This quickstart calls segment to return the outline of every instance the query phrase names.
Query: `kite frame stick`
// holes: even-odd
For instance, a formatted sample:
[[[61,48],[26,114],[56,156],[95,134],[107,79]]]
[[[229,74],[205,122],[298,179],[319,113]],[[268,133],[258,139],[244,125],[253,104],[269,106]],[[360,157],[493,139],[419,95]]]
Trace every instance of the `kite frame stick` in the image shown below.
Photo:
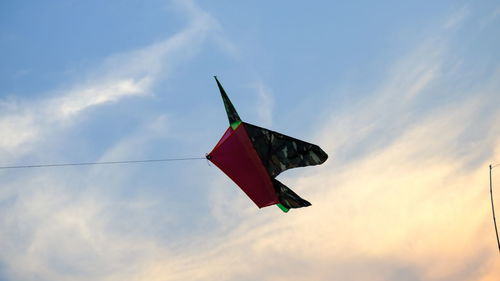
[[[495,213],[493,196],[492,187],[492,169],[500,164],[493,165],[493,167],[490,163],[489,168],[490,187],[490,195],[492,210],[493,219],[495,230],[497,242],[499,252],[500,254],[500,243],[497,226],[496,222],[496,218]]]

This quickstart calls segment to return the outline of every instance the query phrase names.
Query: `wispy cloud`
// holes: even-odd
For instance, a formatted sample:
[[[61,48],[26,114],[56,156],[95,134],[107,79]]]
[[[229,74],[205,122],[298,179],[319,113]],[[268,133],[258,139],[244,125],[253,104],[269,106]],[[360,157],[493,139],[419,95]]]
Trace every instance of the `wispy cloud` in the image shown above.
[[[77,114],[81,111],[91,107],[117,101],[124,97],[144,94],[146,88],[148,88],[150,79],[144,78],[139,81],[130,80],[114,81],[108,84],[99,85],[95,88],[89,87],[69,94],[55,101],[53,107],[59,109],[59,114],[63,117],[69,117],[72,115]]]
[[[483,28],[491,24],[496,20],[497,20],[500,15],[500,6],[497,6],[492,10],[490,14],[480,19],[480,27]]]
[[[271,126],[273,117],[272,116],[273,106],[274,102],[273,98],[272,93],[269,88],[266,87],[262,82],[258,82],[255,86],[257,97],[257,102],[256,107],[260,123],[264,126]]]
[[[49,170],[29,171],[29,177],[21,176],[16,171],[2,172],[3,182],[0,194],[0,242],[2,250],[0,254],[0,279],[17,280],[134,280],[135,272],[142,269],[143,260],[152,258],[163,251],[157,249],[157,240],[143,241],[143,236],[133,230],[141,230],[141,225],[154,226],[154,222],[140,220],[138,216],[160,205],[152,198],[138,198],[132,202],[124,202],[113,196],[112,186],[119,184],[126,189],[127,170],[102,172],[97,169],[83,169],[77,174],[69,170],[62,173]],[[30,153],[42,150],[47,160],[53,154],[61,154],[61,147],[44,147],[41,142],[66,138],[67,130],[78,124],[79,117],[86,116],[89,109],[117,103],[127,98],[151,97],[153,88],[157,82],[166,78],[181,64],[196,56],[210,33],[218,26],[213,18],[190,1],[180,1],[176,4],[180,12],[187,15],[188,23],[186,27],[166,39],[136,50],[111,55],[101,64],[82,74],[76,81],[61,83],[67,86],[45,94],[34,100],[24,100],[17,98],[0,101],[0,158],[3,164],[14,163]],[[146,151],[147,144],[156,138],[162,137],[168,125],[168,118],[163,115],[156,118],[139,130],[123,137],[102,154],[102,159],[109,157],[125,157],[132,154],[137,155]],[[162,215],[159,221],[169,221],[168,216]],[[127,229],[126,233],[119,232],[119,228]]]
[[[462,23],[464,22],[464,21],[470,13],[469,9],[468,8],[464,6],[465,7],[462,7],[457,11],[452,14],[446,21],[444,25],[445,28],[448,29],[452,28],[457,27]]]
[[[8,176],[0,192],[0,263],[0,277],[10,280],[252,280],[258,278],[268,280],[497,280],[499,264],[491,228],[487,191],[486,164],[491,160],[488,155],[500,152],[500,116],[494,105],[500,104],[500,71],[481,76],[482,80],[456,94],[450,84],[463,77],[464,69],[442,70],[446,65],[455,64],[452,47],[438,29],[428,40],[395,62],[372,95],[323,121],[315,141],[329,152],[331,159],[323,166],[283,174],[292,188],[313,203],[312,207],[283,214],[276,207],[258,210],[222,175],[205,186],[213,203],[208,212],[199,212],[199,224],[208,219],[211,227],[197,229],[189,238],[172,241],[165,239],[174,227],[173,220],[180,219],[158,207],[171,202],[164,198],[135,196],[134,200],[126,201],[112,192],[114,187],[126,188],[131,176],[125,170],[104,172],[92,168],[81,174],[41,171],[22,177]],[[112,56],[92,75],[47,99],[34,102],[22,101],[3,101],[0,122],[0,134],[11,136],[0,140],[1,157],[6,160],[10,151],[20,152],[27,144],[36,147],[35,141],[50,135],[52,128],[83,115],[91,108],[115,103],[125,98],[148,96],[159,77],[166,77],[178,64],[195,55],[204,38],[217,23],[191,1],[181,5],[191,22],[187,28],[166,40],[140,50]],[[169,118],[160,115],[149,125],[119,140],[101,155],[103,159],[140,153],[152,139],[162,137],[169,124]],[[272,96],[268,88],[259,84],[262,122],[271,122]],[[162,227],[161,236],[151,232]],[[449,96],[448,103],[436,97]]]
[[[7,137],[0,139],[0,151],[5,151],[24,146],[38,138],[45,137],[54,126],[58,126],[61,122],[66,122],[90,108],[119,101],[128,97],[150,95],[152,86],[161,78],[165,78],[181,63],[196,55],[207,36],[216,26],[216,22],[207,14],[198,8],[190,0],[179,4],[180,10],[187,14],[190,21],[185,29],[164,40],[138,50],[112,55],[89,73],[82,75],[81,81],[75,81],[73,85],[53,93],[51,97],[34,101],[24,101],[12,99],[0,104],[2,111],[0,118],[0,133]]]

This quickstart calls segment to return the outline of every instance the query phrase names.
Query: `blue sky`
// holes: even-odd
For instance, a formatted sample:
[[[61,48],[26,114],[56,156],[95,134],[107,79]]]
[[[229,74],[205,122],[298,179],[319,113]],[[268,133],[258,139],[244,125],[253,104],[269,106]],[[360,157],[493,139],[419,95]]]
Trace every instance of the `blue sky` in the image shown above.
[[[314,205],[284,214],[277,207],[258,209],[222,172],[205,161],[0,171],[0,280],[296,280],[497,280],[499,264],[489,206],[487,164],[500,162],[500,55],[500,5],[494,1],[417,1],[412,3],[359,1],[355,3],[316,1],[305,4],[279,2],[193,1],[3,1],[0,6],[0,165],[205,156],[212,148],[229,125],[212,75],[218,75],[243,120],[320,145],[331,157],[323,166],[287,171],[278,178]]]

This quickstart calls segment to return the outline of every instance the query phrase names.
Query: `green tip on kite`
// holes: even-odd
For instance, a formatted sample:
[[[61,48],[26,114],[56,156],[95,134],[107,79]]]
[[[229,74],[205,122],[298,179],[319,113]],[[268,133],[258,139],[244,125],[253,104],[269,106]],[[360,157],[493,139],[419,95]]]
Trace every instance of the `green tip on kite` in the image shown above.
[[[279,204],[275,204],[284,212],[286,213],[290,210],[289,209],[285,207],[285,206],[280,203],[277,203]]]
[[[237,130],[235,129],[243,122],[239,121],[237,121],[230,124],[230,125],[233,130]]]

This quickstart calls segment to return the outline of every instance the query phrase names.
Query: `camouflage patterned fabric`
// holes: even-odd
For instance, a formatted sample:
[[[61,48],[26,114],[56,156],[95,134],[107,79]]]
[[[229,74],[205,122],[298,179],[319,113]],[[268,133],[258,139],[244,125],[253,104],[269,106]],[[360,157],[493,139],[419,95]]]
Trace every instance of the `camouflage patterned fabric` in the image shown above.
[[[273,178],[288,169],[322,164],[327,160],[328,156],[319,146],[309,143],[263,128],[243,122],[245,128],[256,150],[268,171],[269,175]]]
[[[281,204],[288,209],[293,208],[307,207],[311,205],[308,201],[304,200],[289,188],[274,178],[287,169],[321,164],[327,160],[328,156],[319,146],[296,139],[267,129],[243,122],[252,143],[260,158],[272,179],[275,191]]]
[[[218,80],[216,76],[214,76],[221,94],[226,111],[229,121],[230,125],[235,129],[234,124],[239,125],[240,122],[241,124],[241,120],[238,114],[222,86]]]
[[[305,200],[299,196],[289,188],[277,180],[273,178],[273,184],[276,191],[276,193],[281,204],[288,209],[295,208],[299,208],[304,207],[311,206],[311,203],[306,200]]]

